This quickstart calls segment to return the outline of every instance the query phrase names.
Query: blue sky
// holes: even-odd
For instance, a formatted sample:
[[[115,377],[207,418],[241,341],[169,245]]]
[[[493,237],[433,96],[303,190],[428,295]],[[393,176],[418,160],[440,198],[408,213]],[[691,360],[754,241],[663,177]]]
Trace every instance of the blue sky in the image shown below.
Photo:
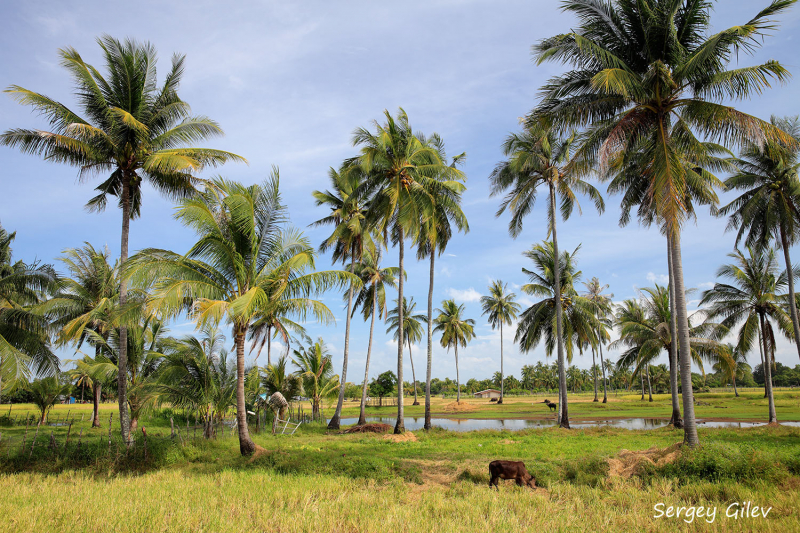
[[[489,197],[488,176],[501,157],[501,142],[518,127],[518,119],[536,104],[538,86],[563,68],[555,64],[534,66],[529,49],[539,39],[570,30],[577,22],[558,10],[556,1],[430,0],[397,2],[240,2],[230,5],[210,1],[176,2],[6,2],[0,8],[4,29],[0,36],[0,86],[21,85],[75,107],[70,79],[58,63],[58,48],[72,46],[90,63],[102,66],[95,38],[102,34],[151,41],[159,51],[162,76],[174,52],[187,55],[186,73],[179,94],[199,114],[213,117],[227,134],[207,144],[246,156],[250,165],[230,165],[202,176],[218,174],[250,184],[266,178],[273,164],[280,167],[282,191],[295,225],[303,228],[325,214],[313,205],[310,191],[327,187],[327,170],[356,153],[350,141],[353,130],[403,106],[414,128],[426,133],[439,132],[451,154],[467,152],[464,209],[471,227],[469,234],[456,236],[436,266],[435,305],[450,297],[466,304],[467,316],[477,320],[476,339],[459,354],[461,379],[489,377],[499,366],[499,335],[482,318],[478,301],[491,279],[499,278],[514,287],[525,283],[522,252],[546,237],[545,202],[539,203],[516,241],[507,235],[508,217],[494,218],[500,200]],[[0,152],[0,221],[7,230],[16,230],[15,258],[53,262],[63,249],[87,242],[119,252],[120,214],[116,208],[96,215],[82,209],[98,181],[78,183],[76,170],[3,148]],[[597,275],[618,301],[635,296],[637,288],[666,282],[666,243],[657,231],[637,226],[618,228],[618,199],[610,197],[602,217],[585,201],[583,214],[559,225],[560,248],[572,250],[580,244],[579,265],[586,279]],[[695,223],[687,226],[682,240],[686,287],[708,288],[733,245],[733,234],[724,233],[725,222],[702,212]],[[148,189],[140,218],[131,225],[131,250],[156,246],[184,253],[193,241],[193,235],[172,218],[174,205]],[[796,74],[800,65],[795,35],[800,27],[800,10],[793,8],[755,57],[740,56],[740,66],[776,59]],[[799,86],[796,82],[773,88],[760,97],[737,103],[739,109],[760,117],[798,114]],[[344,338],[344,311],[340,294],[323,297],[338,319],[337,326],[308,325],[311,336],[323,336],[333,350],[335,367],[340,367]],[[749,20],[767,2],[719,1],[712,20],[714,31]],[[6,96],[0,96],[0,129],[47,126],[42,120]],[[362,380],[369,325],[354,319],[348,381]],[[396,346],[377,325],[370,376],[396,367]],[[522,355],[511,342],[512,332],[505,331],[505,372],[519,377],[520,367],[546,358],[542,347]],[[427,296],[428,264],[409,261],[407,291],[424,311]],[[437,345],[432,369],[435,377],[455,376],[453,356]],[[798,363],[795,347],[784,341],[779,343],[778,360],[793,366]],[[413,350],[419,380],[424,379],[424,345]],[[304,229],[316,245],[326,236],[326,228]],[[174,334],[190,333],[193,327],[183,319],[171,326]],[[591,354],[573,361],[582,368],[591,365]],[[317,267],[328,268],[331,260],[322,255]],[[532,302],[516,290],[523,307]],[[758,361],[757,352],[749,356],[752,364]],[[406,379],[412,378],[406,357]],[[396,250],[386,256],[396,263]]]

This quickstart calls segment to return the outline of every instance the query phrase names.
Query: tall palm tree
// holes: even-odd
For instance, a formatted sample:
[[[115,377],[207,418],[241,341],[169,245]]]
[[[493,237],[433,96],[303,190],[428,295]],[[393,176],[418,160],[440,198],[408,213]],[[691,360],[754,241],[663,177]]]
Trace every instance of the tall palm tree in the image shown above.
[[[793,332],[791,321],[784,308],[781,293],[788,286],[788,277],[786,271],[780,271],[774,249],[768,248],[747,248],[747,255],[738,250],[727,255],[735,261],[719,268],[716,276],[729,279],[732,284],[718,283],[711,289],[703,292],[701,305],[709,305],[707,312],[710,319],[721,319],[721,324],[730,330],[742,322],[738,335],[736,347],[741,353],[746,354],[751,350],[756,339],[761,341],[766,359],[764,364],[765,388],[768,399],[769,423],[777,423],[771,375],[771,345],[775,336],[770,321],[774,321],[787,337],[791,337]],[[800,277],[800,269],[795,269],[791,272],[794,277]]]
[[[499,194],[510,188],[496,214],[500,216],[508,208],[512,216],[509,226],[509,233],[516,238],[522,230],[523,219],[533,209],[539,186],[547,186],[549,193],[548,218],[548,237],[552,236],[554,256],[559,257],[557,235],[557,202],[560,201],[561,216],[565,220],[569,218],[576,206],[580,209],[576,196],[576,192],[590,196],[599,212],[604,211],[604,202],[598,191],[591,185],[581,179],[571,163],[576,135],[573,133],[567,137],[560,137],[547,121],[541,120],[531,122],[523,132],[510,135],[504,143],[503,150],[508,159],[498,164],[490,176],[492,196]],[[564,357],[562,311],[559,305],[555,312],[560,394],[558,417],[560,427],[569,428],[565,366]],[[561,301],[559,262],[554,261],[554,292],[556,301]]]
[[[520,307],[515,301],[516,295],[512,292],[507,292],[507,285],[499,280],[494,280],[489,287],[489,295],[481,297],[481,304],[484,315],[489,314],[488,319],[493,329],[499,326],[501,343],[500,350],[501,359],[500,372],[500,382],[501,396],[497,403],[502,405],[504,394],[503,345],[503,324],[511,325],[513,320],[517,317]]]
[[[542,99],[530,119],[537,122],[543,115],[561,130],[588,127],[579,159],[584,169],[597,167],[602,175],[619,153],[640,151],[651,172],[639,174],[648,184],[651,202],[668,235],[673,261],[679,353],[689,353],[689,326],[680,253],[680,230],[689,213],[684,202],[687,182],[696,179],[697,171],[683,164],[681,152],[702,150],[694,132],[728,145],[771,138],[787,140],[787,136],[769,124],[720,103],[726,98],[741,99],[761,92],[772,80],[785,81],[789,73],[775,60],[757,66],[726,70],[732,55],[742,50],[750,54],[759,47],[764,34],[774,28],[772,17],[786,10],[795,0],[774,0],[749,22],[709,35],[711,2],[706,0],[614,0],[599,5],[595,0],[573,0],[563,4],[563,10],[572,12],[581,20],[574,31],[541,40],[533,47],[537,63],[553,60],[569,65],[573,69],[548,81],[542,89]],[[681,357],[686,443],[692,447],[698,444],[693,402],[690,358]]]
[[[433,342],[433,298],[435,267],[435,256],[443,254],[453,234],[451,224],[464,233],[469,231],[468,221],[460,206],[462,194],[466,188],[459,180],[466,178],[455,169],[465,161],[467,154],[463,153],[453,157],[449,166],[433,181],[428,182],[430,196],[433,201],[432,215],[421,222],[421,228],[417,240],[417,256],[418,260],[429,259],[429,284],[427,306],[427,362],[426,373],[424,429],[432,429],[430,385],[432,376]],[[446,161],[447,157],[443,140],[435,133],[427,141],[437,150],[442,161]]]
[[[293,361],[298,368],[298,374],[303,381],[303,388],[306,394],[311,398],[312,406],[312,420],[321,420],[321,400],[340,388],[340,381],[338,376],[334,375],[331,355],[322,338],[317,341],[308,347],[295,350]]]
[[[548,357],[560,346],[565,354],[565,362],[572,363],[575,348],[587,342],[592,343],[598,330],[598,321],[594,314],[594,305],[575,291],[575,283],[580,280],[581,272],[577,270],[575,258],[579,247],[571,253],[564,251],[556,262],[556,247],[552,241],[534,246],[523,254],[534,262],[536,272],[523,268],[522,271],[529,276],[531,283],[522,286],[522,291],[527,294],[544,298],[523,312],[520,318],[515,339],[524,353],[532,350],[544,337],[546,353]],[[559,392],[566,395],[566,377],[564,364],[558,362]],[[561,406],[563,399],[559,399],[559,407],[561,415],[560,426],[569,428],[569,421],[566,406]]]
[[[191,315],[200,327],[225,320],[231,324],[237,362],[237,422],[241,454],[249,455],[256,451],[247,427],[245,392],[245,336],[255,317],[270,308],[271,298],[280,298],[301,321],[310,314],[323,323],[333,320],[331,310],[312,297],[326,290],[341,287],[352,279],[349,273],[338,271],[315,271],[315,254],[307,239],[298,231],[287,226],[286,210],[281,201],[277,168],[271,178],[260,185],[247,186],[219,178],[214,181],[202,195],[181,201],[175,217],[196,231],[199,239],[185,255],[158,249],[144,249],[129,261],[127,274],[136,284],[153,285],[149,308],[158,309],[167,318],[183,312],[188,304]]]
[[[229,161],[245,161],[242,157],[225,151],[190,147],[194,143],[223,133],[217,123],[205,116],[191,116],[189,105],[180,99],[177,92],[183,73],[185,56],[175,55],[163,85],[159,88],[156,69],[157,53],[152,44],[127,40],[122,42],[105,34],[97,40],[102,50],[107,71],[105,76],[96,68],[86,63],[74,48],[64,48],[59,51],[62,66],[67,69],[72,79],[81,109],[79,113],[46,96],[15,85],[5,90],[20,104],[29,106],[47,118],[51,130],[11,129],[0,135],[0,143],[50,160],[78,167],[81,180],[93,174],[107,177],[96,189],[100,193],[88,202],[87,207],[99,211],[105,210],[108,195],[117,197],[122,211],[121,264],[128,260],[129,221],[141,214],[143,183],[147,182],[163,194],[172,198],[186,197],[194,192],[195,173],[208,166],[216,166]],[[123,440],[131,445],[124,379],[119,382],[120,420]],[[121,329],[120,366],[124,374],[127,363],[126,346],[126,328]],[[119,299],[122,306],[127,302],[127,285],[124,279],[120,283]]]
[[[608,331],[611,325],[609,317],[612,313],[612,309],[613,305],[611,299],[615,296],[612,294],[603,294],[603,291],[609,288],[608,284],[602,285],[597,277],[593,277],[590,281],[584,283],[587,290],[583,296],[593,304],[594,308],[594,313],[598,320],[598,327],[596,331],[597,348],[600,356],[600,365],[602,374],[603,388],[603,399],[602,403],[607,403],[607,394],[606,377],[603,350],[603,346],[610,338]],[[595,347],[592,345],[593,359],[593,364],[592,368],[594,383],[594,401],[598,402],[597,377],[597,369],[595,363]]]
[[[437,150],[428,143],[425,138],[412,131],[406,112],[401,108],[396,119],[385,110],[385,124],[373,123],[375,133],[363,128],[356,129],[353,138],[353,145],[360,147],[360,155],[350,162],[354,165],[358,165],[369,177],[365,184],[365,189],[371,198],[367,218],[375,223],[378,233],[390,233],[393,243],[398,244],[398,267],[400,272],[404,272],[404,244],[407,237],[415,238],[420,229],[420,222],[433,214],[434,201],[429,191],[433,186],[432,182],[448,170]],[[394,433],[404,433],[403,370],[403,343],[398,341],[398,413]],[[404,287],[404,275],[398,278],[398,299],[402,302]],[[400,315],[401,328],[403,320]]]
[[[427,317],[421,314],[414,314],[416,304],[412,296],[411,300],[403,299],[403,303],[402,310],[399,309],[399,301],[396,301],[396,306],[388,311],[388,325],[386,333],[392,333],[394,339],[398,342],[403,342],[408,345],[410,361],[412,369],[413,389],[414,401],[412,405],[419,405],[417,398],[417,383],[415,375],[412,352],[412,345],[418,343],[422,338],[423,332],[422,327],[422,323]],[[402,332],[403,338],[399,337],[401,329],[400,326],[400,318],[401,314],[403,323]]]
[[[357,263],[362,258],[365,248],[374,247],[367,222],[363,198],[359,196],[359,188],[366,176],[360,167],[351,164],[343,166],[338,172],[330,168],[329,175],[332,190],[320,191],[312,191],[316,206],[326,206],[330,211],[329,215],[313,223],[314,226],[325,225],[334,225],[333,233],[320,245],[320,252],[333,248],[333,262],[340,261],[344,264],[350,260],[350,273],[353,274]],[[341,377],[342,383],[346,382],[349,353],[350,330],[354,289],[356,281],[351,281],[347,296],[347,309],[343,360]],[[329,429],[338,430],[340,426],[340,416],[343,405],[345,388],[340,386],[336,409],[328,425]]]
[[[106,341],[118,321],[119,309],[119,288],[120,284],[118,264],[110,264],[108,250],[98,251],[88,242],[83,247],[65,250],[60,260],[67,268],[68,276],[62,279],[62,286],[58,293],[38,307],[49,319],[53,327],[57,329],[57,345],[73,344],[77,351],[87,339],[90,330]],[[103,379],[91,379],[94,407],[91,427],[100,427],[99,410],[99,403],[102,393]],[[84,360],[84,364],[77,362],[76,370],[83,372],[91,368],[91,361]],[[102,344],[95,344],[95,356],[100,355]]]
[[[8,234],[0,225],[0,393],[3,389],[9,391],[29,380],[32,374],[43,375],[52,375],[59,371],[59,358],[52,352],[50,342],[51,327],[46,316],[36,309],[41,303],[60,289],[60,281],[52,266],[35,263],[28,265],[21,261],[12,262],[11,242],[15,239],[15,233]]]
[[[797,242],[800,235],[800,180],[797,173],[800,168],[800,121],[798,117],[781,119],[773,116],[770,123],[790,135],[794,143],[771,142],[764,146],[754,142],[744,142],[738,159],[733,160],[739,171],[725,181],[726,190],[743,191],[741,195],[727,205],[719,209],[720,215],[730,215],[728,229],[738,229],[736,247],[746,234],[745,242],[747,246],[761,246],[774,240],[783,251],[786,271],[792,271],[789,248]],[[795,340],[800,338],[800,323],[797,310],[793,277],[788,276],[789,306]],[[800,357],[800,341],[796,341],[796,348]]]
[[[466,347],[468,343],[475,336],[474,331],[475,320],[463,318],[465,308],[464,304],[458,305],[451,299],[442,302],[442,308],[436,310],[439,314],[435,320],[435,331],[441,332],[440,344],[449,350],[452,346],[454,350],[456,368],[457,400],[460,404],[460,383],[458,361],[458,346]]]
[[[363,255],[361,262],[356,267],[355,274],[361,279],[362,285],[356,297],[352,313],[355,313],[360,307],[365,321],[370,320],[370,332],[360,406],[360,412],[357,425],[366,424],[365,412],[372,344],[376,317],[381,316],[385,321],[387,317],[386,296],[386,286],[396,288],[396,278],[400,272],[394,267],[380,268],[381,250],[379,246]]]

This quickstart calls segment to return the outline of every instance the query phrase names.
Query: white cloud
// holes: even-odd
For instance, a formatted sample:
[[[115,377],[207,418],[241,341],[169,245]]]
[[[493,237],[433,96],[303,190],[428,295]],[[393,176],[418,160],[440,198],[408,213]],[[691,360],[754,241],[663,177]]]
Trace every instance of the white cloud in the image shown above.
[[[652,272],[648,272],[646,279],[651,283],[656,283],[664,285],[668,284],[669,280],[668,275],[660,274],[655,274]]]
[[[448,253],[444,255],[447,255],[445,256],[453,257],[457,257],[457,255],[456,254]]]
[[[451,277],[452,273],[450,269],[446,266],[442,266],[440,269],[440,274],[444,275],[447,277]]]
[[[698,288],[704,290],[710,289],[714,287],[715,283],[713,282],[705,282],[697,285]]]
[[[457,301],[464,302],[476,302],[480,301],[481,294],[477,292],[473,287],[468,288],[470,289],[462,290],[451,288],[448,289],[447,292],[450,297]]]

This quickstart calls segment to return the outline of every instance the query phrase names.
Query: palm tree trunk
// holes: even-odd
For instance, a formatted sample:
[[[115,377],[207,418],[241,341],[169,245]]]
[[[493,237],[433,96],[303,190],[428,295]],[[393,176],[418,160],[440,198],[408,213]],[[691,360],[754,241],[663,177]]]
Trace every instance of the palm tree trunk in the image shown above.
[[[337,404],[334,414],[328,425],[328,430],[338,430],[340,427],[340,418],[345,392],[346,378],[349,354],[349,340],[351,321],[352,301],[354,289],[354,282],[351,281],[348,294],[348,301],[346,322],[345,339],[342,372],[340,380],[341,385],[339,389]],[[353,246],[351,257],[351,264],[350,273],[354,275],[355,261],[355,246]]]
[[[692,386],[691,365],[689,334],[689,324],[685,298],[685,292],[682,267],[680,235],[679,230],[675,230],[672,236],[671,243],[672,264],[674,276],[675,303],[680,356],[683,408],[684,406],[684,443],[690,447],[696,447],[699,443],[694,412],[694,402]]]
[[[118,399],[122,440],[129,448],[132,444],[130,433],[130,421],[127,398],[127,328],[123,323],[119,330],[118,369]],[[129,175],[125,172],[123,178],[123,182],[121,199],[122,207],[122,224],[120,266],[123,267],[128,258],[128,253],[131,205]],[[127,301],[127,280],[125,276],[120,276],[119,307],[124,307]]]
[[[644,383],[644,374],[643,369],[640,369],[640,375],[641,395],[641,401],[644,401],[645,390]]]
[[[499,400],[498,399],[498,404],[502,404],[504,396],[504,379],[503,356],[503,322],[501,319],[500,324],[501,348],[501,396]]]
[[[408,346],[409,344],[409,355],[411,364],[414,394],[414,401],[412,405],[419,405],[417,397],[417,382],[415,376],[415,370],[413,362],[412,349],[411,343],[409,338]]]
[[[460,387],[459,368],[458,364],[457,345],[458,347],[457,341],[455,345],[454,344],[455,350],[455,358],[457,377],[457,403],[460,403]]]
[[[735,397],[739,397],[739,396],[736,384],[736,380],[735,371],[734,374],[732,377],[733,386],[735,393]]]
[[[607,383],[606,372],[602,348],[602,341],[599,345],[599,351],[601,362],[601,366],[603,381],[603,389],[604,397],[602,403],[607,403]]]
[[[764,350],[763,347],[764,346],[763,342],[761,329],[759,327],[759,333],[758,331],[759,339],[759,350],[762,367],[762,369],[765,364]],[[766,384],[765,382],[764,394],[764,398],[767,398],[767,393]]]
[[[648,388],[649,402],[653,402],[652,391],[652,387],[650,374],[649,370],[650,370],[649,364],[646,365],[647,380]]]
[[[593,364],[592,366],[594,386],[594,397],[593,402],[598,402],[598,395],[597,376],[596,357],[595,348],[593,345],[592,348]]]
[[[360,409],[360,413],[357,425],[362,425],[366,424],[365,413],[366,398],[367,394],[369,369],[375,321],[378,308],[378,289],[376,285],[374,288],[372,314],[370,329],[370,333],[368,345],[368,350],[366,358],[365,375],[362,390],[362,395]]]
[[[236,416],[241,455],[246,456],[252,455],[255,451],[255,445],[249,435],[247,420],[245,397],[245,332],[246,328],[241,326],[234,326],[234,335],[236,347],[237,361],[237,384],[236,393],[237,411]]]
[[[404,236],[403,229],[399,227],[399,259],[398,294],[398,343],[397,374],[398,402],[397,419],[394,431],[395,434],[400,434],[405,432],[404,420],[403,371],[403,340],[404,336],[403,327],[403,316],[404,262]]]
[[[267,326],[267,345],[268,351],[267,350],[268,369],[271,365],[271,326]]]
[[[675,311],[675,298],[673,264],[671,251],[671,240],[668,234],[667,238],[668,254],[668,276],[669,282],[668,289],[669,293],[670,315],[670,345],[668,354],[670,366],[670,387],[672,407],[672,413],[670,422],[674,427],[679,429],[683,427],[683,423],[680,408],[678,386],[678,358],[677,347],[678,343],[677,338],[677,319]]]
[[[772,384],[771,365],[768,355],[765,362],[762,366],[764,371],[765,387],[768,400],[769,419],[768,424],[778,424],[776,413]],[[762,333],[762,337],[764,346],[764,353],[769,355],[769,348],[767,344],[767,337],[765,333]],[[762,332],[766,332],[765,318],[763,314],[759,314],[760,324]]]
[[[100,423],[99,410],[99,402],[100,404],[102,385],[96,381],[93,388],[93,406],[92,427],[101,427]]]
[[[432,246],[430,257],[429,288],[428,297],[427,348],[427,366],[425,396],[425,416],[424,429],[428,430],[432,427],[431,418],[431,398],[430,391],[432,368],[433,327],[432,326],[433,302],[434,272],[435,246]]]
[[[559,256],[557,240],[556,225],[557,212],[555,197],[556,193],[554,184],[551,179],[549,184],[550,190],[550,205],[552,216],[552,231],[554,255],[554,282],[556,322],[557,351],[558,355],[559,390],[559,411],[558,421],[560,427],[570,429],[568,414],[567,392],[563,338],[562,311]]]
[[[787,234],[782,224],[781,226],[781,238],[785,261],[788,281],[789,299],[789,305],[794,334],[795,343],[798,353],[800,357],[800,323],[798,320],[798,315],[796,305],[793,270],[789,253],[789,244]]]

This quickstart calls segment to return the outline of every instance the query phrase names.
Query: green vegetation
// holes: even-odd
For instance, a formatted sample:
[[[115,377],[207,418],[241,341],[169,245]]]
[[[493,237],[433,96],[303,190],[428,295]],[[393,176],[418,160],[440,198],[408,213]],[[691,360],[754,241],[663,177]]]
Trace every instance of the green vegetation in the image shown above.
[[[699,429],[704,447],[680,452],[673,462],[661,466],[643,465],[631,479],[612,476],[607,459],[616,457],[620,450],[664,449],[682,440],[682,432],[671,427],[648,431],[630,431],[610,428],[459,432],[437,430],[414,432],[415,439],[391,439],[383,435],[328,433],[323,423],[305,425],[292,437],[250,433],[255,443],[266,450],[249,459],[238,455],[238,438],[228,430],[213,440],[186,437],[181,412],[164,411],[142,422],[148,433],[148,456],[145,460],[141,434],[128,457],[116,431],[111,453],[105,429],[90,429],[87,415],[80,452],[77,448],[77,421],[68,448],[62,446],[68,427],[54,427],[59,450],[47,448],[48,436],[39,435],[40,446],[20,458],[3,444],[18,437],[25,427],[4,428],[0,448],[0,487],[7,495],[2,506],[6,521],[21,531],[34,531],[38,527],[57,527],[63,531],[83,531],[101,524],[105,531],[196,530],[234,531],[238,527],[302,531],[313,529],[383,531],[387,523],[412,529],[420,520],[433,520],[452,531],[468,531],[491,526],[500,531],[527,531],[534,527],[577,529],[604,524],[615,531],[679,530],[683,523],[654,519],[654,504],[725,506],[746,500],[773,507],[769,520],[745,522],[745,527],[787,532],[800,527],[796,511],[800,473],[800,428]],[[506,481],[497,493],[488,490],[488,462],[499,457],[525,461],[540,489],[519,489]],[[715,531],[740,531],[744,525],[717,515]],[[91,405],[59,406],[51,416],[90,412]],[[183,434],[171,440],[169,416]],[[55,497],[69,487],[71,505]],[[660,402],[663,413],[669,413],[670,402],[666,396]],[[785,400],[797,405],[800,395],[787,394]],[[587,395],[582,405],[601,407]],[[494,408],[514,406],[514,398],[508,397],[505,404]],[[313,518],[304,510],[314,501]],[[104,403],[102,410],[107,415],[114,406]],[[111,494],[119,495],[126,505],[119,505]],[[572,515],[583,513],[579,523]],[[181,505],[169,504],[180,497]]]

